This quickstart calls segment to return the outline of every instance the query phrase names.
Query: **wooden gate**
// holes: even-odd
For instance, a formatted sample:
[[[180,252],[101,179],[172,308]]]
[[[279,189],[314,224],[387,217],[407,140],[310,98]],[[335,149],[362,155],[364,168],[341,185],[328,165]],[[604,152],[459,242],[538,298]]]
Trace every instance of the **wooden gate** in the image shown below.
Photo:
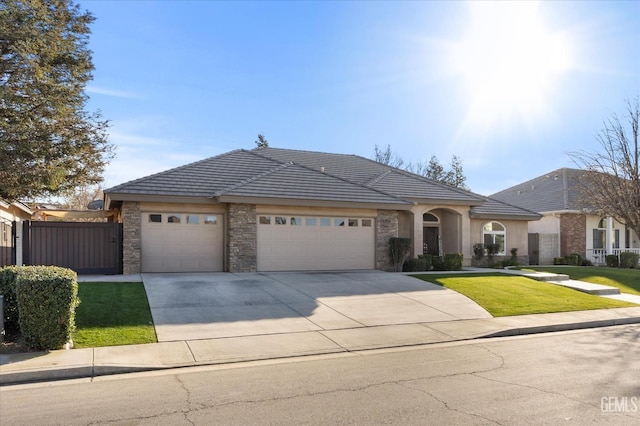
[[[23,261],[24,265],[51,265],[69,268],[80,274],[117,274],[122,273],[122,225],[118,223],[68,222],[52,222],[24,221]]]
[[[0,219],[0,267],[8,265],[15,265],[15,230],[16,222],[5,221],[4,219]]]

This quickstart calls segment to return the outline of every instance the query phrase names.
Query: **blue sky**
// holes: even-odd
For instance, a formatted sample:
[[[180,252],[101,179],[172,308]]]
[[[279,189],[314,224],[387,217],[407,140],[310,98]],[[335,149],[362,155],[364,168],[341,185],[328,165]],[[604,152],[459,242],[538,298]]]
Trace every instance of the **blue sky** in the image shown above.
[[[572,167],[569,151],[599,149],[595,137],[607,118],[624,112],[624,102],[640,93],[640,1],[512,3],[420,2],[308,2],[83,1],[79,3],[96,17],[90,41],[95,68],[94,79],[87,87],[90,111],[98,109],[111,121],[110,138],[118,155],[105,170],[106,187],[235,149],[252,149],[258,133],[264,134],[273,147],[373,156],[375,146],[390,147],[407,162],[428,161],[433,154],[446,166],[453,154],[461,158],[469,188],[485,196],[560,167]]]

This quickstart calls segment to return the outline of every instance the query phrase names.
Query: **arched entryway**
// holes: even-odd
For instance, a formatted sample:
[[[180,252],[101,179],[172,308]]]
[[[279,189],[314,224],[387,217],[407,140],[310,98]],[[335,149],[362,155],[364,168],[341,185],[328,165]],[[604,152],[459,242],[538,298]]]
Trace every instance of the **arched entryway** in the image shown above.
[[[423,247],[422,254],[437,255],[435,256],[441,255],[442,249],[442,242],[440,239],[440,220],[438,216],[430,213],[423,213]]]
[[[462,215],[458,212],[452,209],[444,208],[429,209],[419,210],[415,212],[416,226],[415,241],[422,241],[422,247],[415,246],[415,255],[422,254],[426,254],[440,256],[446,253],[462,253]]]

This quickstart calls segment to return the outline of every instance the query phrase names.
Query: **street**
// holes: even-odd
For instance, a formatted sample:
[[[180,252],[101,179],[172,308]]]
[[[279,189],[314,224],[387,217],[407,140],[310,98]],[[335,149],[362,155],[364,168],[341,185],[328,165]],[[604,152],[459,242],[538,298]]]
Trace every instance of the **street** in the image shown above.
[[[117,425],[304,424],[392,424],[474,425],[587,424],[640,425],[640,325],[614,327],[465,342],[254,363],[170,370],[65,382],[32,384],[0,388],[0,418],[3,425],[91,425],[113,424]]]

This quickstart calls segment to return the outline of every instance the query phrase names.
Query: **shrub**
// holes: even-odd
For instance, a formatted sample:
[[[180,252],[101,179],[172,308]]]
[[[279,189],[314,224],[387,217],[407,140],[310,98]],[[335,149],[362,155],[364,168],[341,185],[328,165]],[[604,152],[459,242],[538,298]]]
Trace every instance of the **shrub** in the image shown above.
[[[480,260],[484,258],[485,252],[484,244],[480,243],[476,243],[478,244],[474,244],[473,249],[474,253],[474,257],[476,260]]]
[[[566,256],[566,264],[573,266],[581,266],[582,264],[582,256],[577,253],[573,253]]]
[[[618,263],[619,264],[617,255],[606,255],[605,258],[605,262],[607,266],[612,267],[618,267]]]
[[[491,261],[495,255],[499,252],[500,248],[501,247],[497,244],[487,244],[485,247],[487,251],[487,256]]]
[[[447,269],[445,265],[444,258],[441,256],[431,256],[432,260],[433,270],[436,271],[446,271]]]
[[[77,295],[78,287],[76,273],[69,269],[50,266],[26,266],[19,269],[17,277],[17,299],[19,311],[19,323],[21,332],[26,343],[34,349],[58,349],[70,341],[71,333],[75,327],[75,309],[79,302]]]
[[[19,268],[16,266],[8,266],[0,269],[0,292],[4,297],[4,313],[5,327],[7,328],[18,329],[18,306],[16,296],[16,278]]]
[[[462,270],[463,259],[463,255],[459,253],[446,253],[443,260],[445,270],[450,271],[458,271]]]
[[[418,258],[422,260],[424,263],[425,267],[425,271],[429,271],[431,270],[433,266],[433,262],[432,255],[418,255]]]
[[[394,267],[394,271],[401,271],[402,266],[411,248],[411,238],[390,237],[390,252],[391,258],[393,262]]]
[[[410,258],[405,261],[403,265],[403,272],[418,272],[427,271],[426,266],[426,261],[422,258]]]
[[[634,268],[638,267],[638,261],[640,257],[638,254],[631,252],[624,252],[620,253],[620,267],[623,268]]]
[[[592,262],[588,259],[583,259],[582,264],[582,266],[593,266]]]
[[[567,265],[567,261],[565,257],[555,257],[553,261],[553,264],[556,265]]]

